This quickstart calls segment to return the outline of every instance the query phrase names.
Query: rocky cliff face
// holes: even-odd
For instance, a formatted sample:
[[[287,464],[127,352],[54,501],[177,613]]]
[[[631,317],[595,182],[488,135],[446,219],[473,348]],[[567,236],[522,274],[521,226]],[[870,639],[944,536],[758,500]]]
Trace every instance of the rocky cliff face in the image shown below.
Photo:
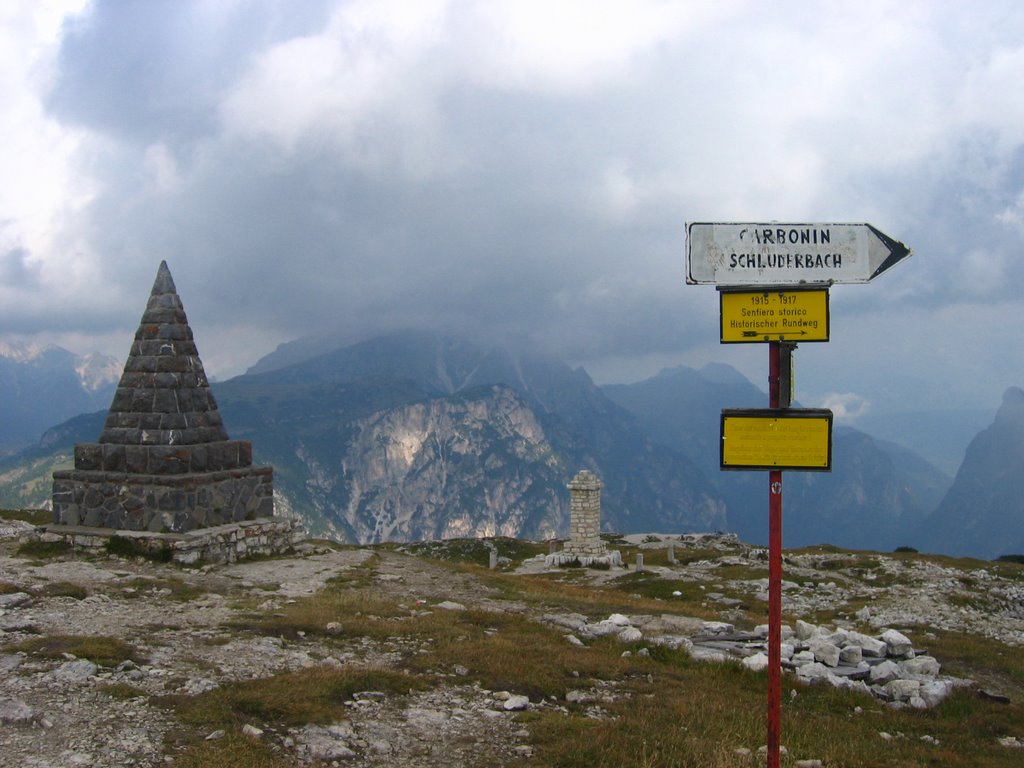
[[[309,446],[302,448],[310,469],[308,485],[312,500],[328,523],[333,523],[360,542],[524,535],[533,538],[548,538],[567,525],[567,499],[556,491],[567,473],[532,409],[508,387],[493,385],[456,398],[441,398],[391,408],[354,421],[339,456],[327,467]]]
[[[991,558],[1006,554],[1024,554],[1024,390],[1014,387],[1007,390],[993,424],[978,434],[970,444],[951,488],[937,508],[921,527],[920,538],[925,547],[946,553]]]
[[[217,386],[217,400],[233,435],[252,441],[257,460],[275,465],[275,485],[292,509],[305,512],[311,531],[353,541],[407,540],[495,534],[535,538],[567,533],[568,524],[568,482],[579,469],[589,468],[604,480],[603,528],[616,531],[721,529],[727,526],[725,507],[701,472],[682,453],[651,443],[631,414],[608,399],[584,371],[541,356],[477,347],[464,340],[414,333],[381,338],[279,368],[269,364],[253,367],[265,372],[241,377]]]

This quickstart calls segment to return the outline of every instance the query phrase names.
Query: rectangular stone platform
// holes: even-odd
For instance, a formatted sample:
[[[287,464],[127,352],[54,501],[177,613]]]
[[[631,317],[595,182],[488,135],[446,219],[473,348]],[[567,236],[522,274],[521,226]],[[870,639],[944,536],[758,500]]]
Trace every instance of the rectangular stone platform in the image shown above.
[[[40,528],[40,540],[51,542],[63,541],[77,548],[99,552],[112,538],[120,538],[131,542],[141,549],[154,555],[169,551],[172,562],[185,565],[201,563],[230,563],[246,557],[286,554],[304,538],[303,531],[295,520],[283,518],[265,518],[199,529],[183,533],[158,533],[122,530],[74,525],[51,525]]]
[[[272,467],[258,466],[215,472],[162,475],[80,470],[62,470],[53,473],[53,492],[54,524],[168,533],[183,533],[194,529],[273,517],[273,486]]]

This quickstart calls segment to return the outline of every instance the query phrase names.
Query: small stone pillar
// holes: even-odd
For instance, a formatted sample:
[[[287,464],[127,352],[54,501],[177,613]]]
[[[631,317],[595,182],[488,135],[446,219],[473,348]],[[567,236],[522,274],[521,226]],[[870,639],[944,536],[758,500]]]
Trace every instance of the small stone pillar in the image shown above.
[[[491,548],[489,551],[489,570],[495,570],[498,565],[498,553],[496,548]]]
[[[547,555],[546,564],[564,564],[577,561],[582,565],[600,563],[620,565],[622,560],[618,551],[609,551],[600,536],[601,501],[600,495],[603,484],[599,478],[588,470],[581,470],[567,486],[570,491],[570,535],[561,552]]]
[[[669,542],[667,546],[667,562],[671,565],[678,563],[675,557],[674,548],[674,543]]]
[[[642,553],[637,553],[636,558],[636,563],[635,568],[636,572],[640,572],[644,570],[644,557]]]
[[[606,552],[606,546],[600,538],[601,492],[603,484],[597,476],[587,470],[581,470],[568,486],[570,493],[570,537],[563,551],[588,556],[600,556]]]

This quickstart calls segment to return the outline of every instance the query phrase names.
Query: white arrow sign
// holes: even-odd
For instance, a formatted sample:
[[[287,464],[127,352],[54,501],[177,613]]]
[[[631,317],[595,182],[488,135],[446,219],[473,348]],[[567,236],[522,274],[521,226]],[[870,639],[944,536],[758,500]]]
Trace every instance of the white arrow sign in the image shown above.
[[[821,283],[866,283],[911,253],[906,246],[867,224],[817,223],[808,224],[758,223],[690,223],[687,228],[687,282],[692,284],[741,285]]]

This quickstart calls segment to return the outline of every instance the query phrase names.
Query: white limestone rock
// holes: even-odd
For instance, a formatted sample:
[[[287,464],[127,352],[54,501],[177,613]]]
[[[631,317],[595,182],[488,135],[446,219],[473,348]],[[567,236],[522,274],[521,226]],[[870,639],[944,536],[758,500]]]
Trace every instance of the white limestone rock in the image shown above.
[[[503,709],[506,711],[521,711],[527,709],[530,704],[528,696],[513,694],[506,699],[503,704]]]
[[[758,672],[768,669],[769,661],[768,656],[763,653],[759,652],[751,656],[746,657],[740,662],[744,667],[753,671]]]
[[[890,701],[907,702],[913,697],[918,696],[920,691],[921,685],[920,681],[915,680],[895,679],[885,684],[884,688],[884,692],[886,696]]]
[[[937,660],[930,656],[921,656],[901,661],[898,664],[902,674],[901,676],[914,679],[929,679],[934,678],[940,673],[940,666]]]
[[[465,611],[466,607],[460,603],[446,600],[437,604],[436,607],[444,610],[455,611]]]
[[[856,646],[860,648],[863,656],[874,658],[885,658],[888,648],[887,644],[880,640],[858,632],[848,632],[846,640],[847,646]]]
[[[900,677],[900,668],[896,662],[887,660],[871,667],[868,679],[872,685],[883,685]]]
[[[21,700],[13,698],[2,698],[0,701],[0,723],[16,724],[32,722],[37,716],[36,711],[30,706]]]
[[[862,663],[863,659],[863,651],[859,646],[853,645],[848,645],[841,648],[839,658],[840,663],[845,665],[856,666]]]
[[[808,643],[808,649],[813,655],[815,659],[829,667],[834,668],[838,666],[840,657],[840,648],[823,637],[812,637]]]
[[[82,682],[96,675],[98,668],[96,664],[86,659],[79,659],[65,662],[52,673],[54,678],[62,682]]]
[[[893,629],[889,629],[882,633],[880,640],[886,644],[888,657],[904,658],[913,653],[913,647],[911,641],[904,635],[898,631]]]
[[[952,681],[948,680],[932,680],[922,683],[919,692],[920,697],[925,703],[927,707],[934,707],[950,696],[954,689],[954,685]]]
[[[636,643],[643,639],[643,636],[640,630],[635,627],[630,626],[622,629],[617,635],[617,640],[622,643]]]
[[[816,626],[802,620],[798,619],[796,623],[795,632],[795,636],[800,640],[807,641],[816,635],[821,634],[821,630]]]

